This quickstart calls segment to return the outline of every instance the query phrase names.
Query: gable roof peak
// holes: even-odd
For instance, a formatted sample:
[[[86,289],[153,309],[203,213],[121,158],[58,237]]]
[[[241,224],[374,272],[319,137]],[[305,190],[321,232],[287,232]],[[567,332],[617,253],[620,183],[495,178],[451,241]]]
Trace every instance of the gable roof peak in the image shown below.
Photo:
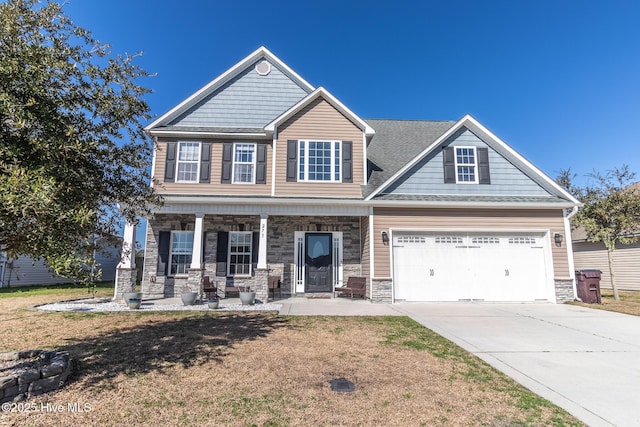
[[[268,132],[273,132],[277,126],[283,123],[316,99],[321,97],[325,100],[364,131],[367,136],[371,136],[375,134],[375,130],[365,121],[359,117],[323,87],[321,86],[316,89],[311,93],[271,122],[264,128]]]
[[[261,58],[265,59],[278,68],[303,89],[307,94],[312,92],[316,89],[276,56],[268,49],[264,45],[260,47],[248,55],[226,71],[205,85],[189,97],[155,120],[144,129],[150,131],[159,126],[165,125],[192,107],[249,67]]]
[[[486,143],[495,149],[499,148],[520,163],[521,167],[528,171],[540,181],[548,191],[567,200],[578,206],[580,202],[544,173],[520,154],[478,121],[472,115],[467,113],[442,134],[426,148],[401,168],[369,194],[365,200],[370,200],[379,194],[407,172],[412,167],[437,148],[457,131],[464,127],[474,132],[478,131],[486,136]]]

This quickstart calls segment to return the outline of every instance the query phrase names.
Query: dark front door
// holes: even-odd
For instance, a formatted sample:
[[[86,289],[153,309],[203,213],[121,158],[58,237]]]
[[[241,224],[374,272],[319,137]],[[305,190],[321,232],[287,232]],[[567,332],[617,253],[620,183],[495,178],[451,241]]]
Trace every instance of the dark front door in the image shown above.
[[[307,233],[305,236],[305,261],[306,267],[305,288],[305,292],[332,292],[333,288],[332,277],[333,277],[332,254],[332,233]]]

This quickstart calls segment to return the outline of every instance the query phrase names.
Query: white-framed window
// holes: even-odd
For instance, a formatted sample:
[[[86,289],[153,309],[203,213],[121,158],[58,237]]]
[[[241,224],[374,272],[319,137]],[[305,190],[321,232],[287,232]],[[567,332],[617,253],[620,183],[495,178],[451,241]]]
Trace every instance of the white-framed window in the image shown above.
[[[179,142],[178,145],[176,182],[198,182],[200,161],[200,142]]]
[[[234,183],[255,183],[256,144],[248,143],[235,143],[234,147],[232,181]]]
[[[231,231],[229,235],[228,266],[228,276],[251,276],[252,245],[252,232],[245,232]]]
[[[478,183],[477,162],[476,147],[455,147],[456,183]]]
[[[319,182],[341,182],[341,141],[326,141],[300,140],[298,147],[298,165],[299,163],[298,178],[299,181]]]
[[[188,270],[191,264],[193,247],[193,231],[172,231],[171,234],[170,257],[170,275],[179,275],[188,274]]]

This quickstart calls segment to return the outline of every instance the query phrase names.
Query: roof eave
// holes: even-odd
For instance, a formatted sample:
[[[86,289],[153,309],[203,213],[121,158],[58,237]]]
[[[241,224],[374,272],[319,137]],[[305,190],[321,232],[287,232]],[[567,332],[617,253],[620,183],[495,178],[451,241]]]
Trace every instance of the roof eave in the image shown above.
[[[462,201],[428,201],[390,200],[369,200],[365,201],[371,206],[376,207],[412,207],[435,208],[480,208],[503,209],[513,209],[517,208],[526,209],[565,209],[575,206],[569,202],[563,203],[556,202],[554,203],[528,202],[484,202],[472,201],[468,202]]]
[[[257,133],[235,132],[226,132],[204,131],[190,131],[168,130],[151,130],[147,132],[150,136],[169,137],[202,138],[262,138],[266,139],[272,137],[272,133],[267,132]]]

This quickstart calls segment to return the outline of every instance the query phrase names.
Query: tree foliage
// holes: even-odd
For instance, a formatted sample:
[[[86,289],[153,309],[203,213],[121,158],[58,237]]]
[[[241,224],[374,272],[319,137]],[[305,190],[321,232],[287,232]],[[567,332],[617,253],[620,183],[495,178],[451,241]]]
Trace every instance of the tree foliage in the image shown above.
[[[619,299],[617,286],[615,278],[615,268],[613,260],[613,254],[618,244],[628,244],[637,241],[640,230],[640,183],[635,183],[635,173],[631,172],[628,165],[608,171],[604,174],[597,172],[589,174],[591,183],[583,187],[574,186],[572,182],[575,177],[569,170],[561,171],[557,179],[558,183],[577,195],[584,205],[574,217],[573,226],[583,228],[589,241],[603,243],[607,250],[612,285],[615,299]]]
[[[160,200],[149,185],[148,170],[153,144],[144,131],[142,123],[150,119],[149,108],[143,96],[151,91],[136,83],[150,74],[132,62],[137,55],[112,55],[109,46],[94,39],[89,31],[76,26],[56,2],[41,4],[36,0],[10,0],[0,5],[0,246],[11,257],[23,255],[44,259],[57,274],[75,279],[86,277],[89,270],[95,241],[114,240],[117,225],[123,216],[132,221]]]

